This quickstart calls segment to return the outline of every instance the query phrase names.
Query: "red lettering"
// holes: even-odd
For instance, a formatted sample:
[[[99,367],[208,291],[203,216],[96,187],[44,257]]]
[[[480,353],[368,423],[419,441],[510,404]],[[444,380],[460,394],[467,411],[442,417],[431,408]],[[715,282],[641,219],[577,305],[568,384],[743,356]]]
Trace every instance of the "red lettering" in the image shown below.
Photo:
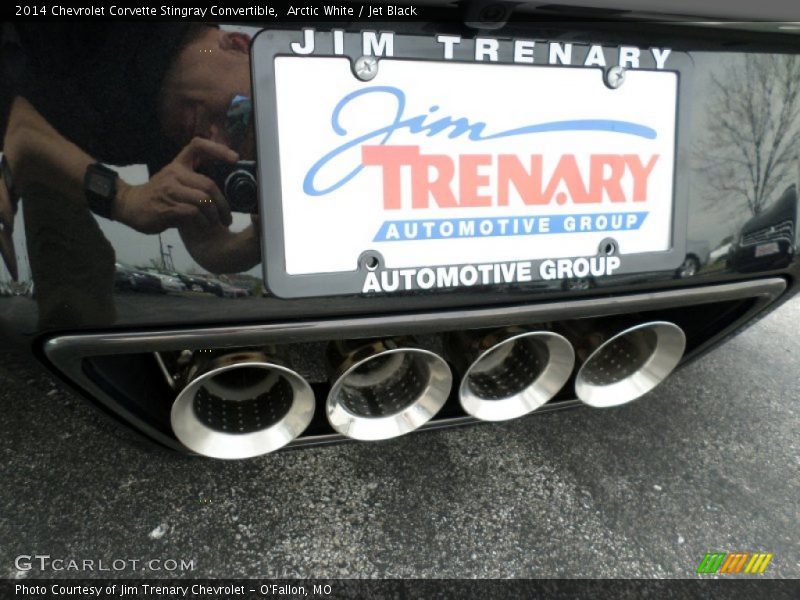
[[[459,159],[459,198],[460,206],[479,207],[487,207],[492,205],[492,196],[488,195],[478,195],[478,188],[488,186],[491,178],[487,175],[482,175],[478,173],[478,166],[491,166],[494,158],[490,155],[461,155]]]
[[[577,204],[609,202],[619,203],[627,200],[622,180],[629,171],[632,179],[632,201],[639,202],[647,201],[648,179],[660,156],[653,154],[645,164],[639,155],[596,154],[589,157],[588,188],[574,154],[565,154],[560,157],[543,190],[543,155],[530,155],[528,169],[517,155],[499,154],[496,159],[496,171],[492,172],[495,156],[487,154],[465,154],[458,157],[458,195],[453,190],[456,168],[454,160],[450,156],[442,154],[421,154],[419,146],[378,146],[362,146],[362,165],[381,167],[383,181],[383,205],[385,210],[398,210],[404,205],[401,196],[403,167],[410,168],[411,209],[428,209],[432,203],[441,208],[472,207],[509,206],[512,186],[525,206],[545,205],[554,201],[563,205],[568,199]],[[489,192],[493,187],[497,190],[495,196]]]
[[[603,191],[606,191],[611,202],[624,202],[626,199],[622,188],[621,181],[625,171],[626,161],[621,155],[591,155],[590,180],[591,202],[602,202],[603,198]],[[610,173],[606,174],[606,166],[610,167]]]
[[[384,209],[388,210],[401,208],[400,190],[401,186],[401,166],[415,164],[419,156],[419,146],[388,146],[380,145],[378,146],[362,146],[362,164],[366,166],[381,166],[383,170],[383,187]]]
[[[513,184],[525,205],[536,205],[547,204],[550,200],[541,194],[542,184],[542,155],[530,155],[530,171],[528,172],[516,155],[498,155],[498,178],[497,189],[499,206],[507,206],[509,202],[510,186]]]
[[[633,192],[632,201],[637,202],[647,201],[647,180],[660,155],[653,155],[645,166],[642,165],[641,158],[637,155],[624,155],[624,159],[630,171],[633,178]]]
[[[450,186],[454,175],[455,167],[452,159],[445,155],[420,155],[420,160],[412,166],[412,209],[428,208],[430,197],[442,208],[458,207],[458,203]]]
[[[453,162],[447,155],[421,155],[418,146],[362,146],[362,164],[366,166],[381,166],[383,173],[383,186],[384,208],[389,210],[401,208],[401,166],[411,167],[412,197],[412,208],[428,208],[430,197],[441,207],[454,207],[459,206],[450,186],[455,171]]]
[[[558,163],[544,194],[548,201],[552,201],[559,184],[563,181],[568,191],[570,197],[574,203],[587,203],[600,202],[601,198],[594,198],[588,191],[584,185],[575,155],[568,154],[562,156]],[[566,201],[566,197],[560,194],[557,200],[561,205]]]

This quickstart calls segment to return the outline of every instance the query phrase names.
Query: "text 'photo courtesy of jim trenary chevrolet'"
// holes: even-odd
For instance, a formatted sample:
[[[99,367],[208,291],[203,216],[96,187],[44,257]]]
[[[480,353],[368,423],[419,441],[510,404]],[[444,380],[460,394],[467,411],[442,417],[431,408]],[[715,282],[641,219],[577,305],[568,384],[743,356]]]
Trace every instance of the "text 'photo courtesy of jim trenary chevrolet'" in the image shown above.
[[[136,450],[215,468],[216,460],[254,459],[281,450],[346,442],[384,452],[387,440],[425,430],[520,419],[578,406],[626,419],[625,405],[649,395],[675,372],[744,331],[798,293],[800,228],[800,26],[795,20],[754,20],[755,8],[596,0],[557,4],[471,0],[460,2],[158,6],[22,6],[0,24],[0,256],[0,345],[30,367],[55,378],[117,425],[153,447]],[[414,437],[423,446],[440,434]],[[768,2],[764,14],[784,15]]]

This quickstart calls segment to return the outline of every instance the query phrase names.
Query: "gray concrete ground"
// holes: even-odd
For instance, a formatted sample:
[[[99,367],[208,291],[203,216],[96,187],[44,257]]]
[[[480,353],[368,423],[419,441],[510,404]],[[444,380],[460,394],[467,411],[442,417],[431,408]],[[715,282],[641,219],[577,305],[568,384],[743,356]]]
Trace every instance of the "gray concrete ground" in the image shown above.
[[[0,367],[2,413],[0,424],[0,577],[76,576],[87,573],[18,570],[14,564],[17,555],[48,554],[53,558],[129,561],[117,575],[248,577],[302,576],[539,577],[691,577],[706,551],[762,551],[775,553],[766,576],[800,578],[800,442],[798,435],[800,400],[800,299],[796,299],[728,344],[676,374],[649,397],[626,407],[602,411],[585,409],[534,416],[514,422],[419,434],[379,444],[352,444],[280,453],[248,461],[228,463],[186,458],[146,449],[109,425],[80,399],[8,357]],[[194,571],[140,571],[151,559],[194,561]]]

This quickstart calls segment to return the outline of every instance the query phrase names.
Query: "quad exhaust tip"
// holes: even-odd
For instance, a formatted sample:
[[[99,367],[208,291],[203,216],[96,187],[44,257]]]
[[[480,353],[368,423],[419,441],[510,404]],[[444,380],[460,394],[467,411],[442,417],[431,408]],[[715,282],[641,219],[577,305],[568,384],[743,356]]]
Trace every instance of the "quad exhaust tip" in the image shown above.
[[[223,459],[244,459],[272,452],[288,444],[304,431],[313,417],[315,405],[314,393],[308,382],[294,371],[280,364],[263,352],[253,351],[218,355],[212,358],[201,357],[192,361],[183,379],[185,383],[173,404],[171,412],[172,428],[179,441],[192,451],[205,456]]]
[[[244,459],[278,450],[298,437],[310,424],[316,407],[312,386],[271,348],[252,350],[182,353],[171,370],[158,352],[155,357],[177,394],[171,410],[171,425],[178,440],[196,454],[222,459]],[[446,404],[454,379],[447,361],[437,354],[418,346],[410,337],[332,342],[328,347],[328,364],[332,383],[326,402],[326,415],[335,432],[357,440],[383,440],[406,434],[427,423]],[[502,421],[524,416],[550,401],[570,379],[576,362],[576,351],[565,337],[551,331],[529,331],[519,328],[507,328],[491,332],[451,334],[446,340],[447,353],[461,375],[458,396],[465,413],[484,421]],[[683,330],[672,322],[656,321],[630,327],[604,341],[602,332],[579,336],[581,357],[586,356],[575,378],[575,393],[582,402],[593,407],[611,407],[631,402],[652,390],[672,372],[683,356],[686,340]]]
[[[454,352],[466,353],[468,360],[472,360],[465,372],[459,388],[459,398],[464,411],[476,418],[487,421],[502,421],[521,417],[537,409],[554,397],[569,379],[575,363],[575,353],[569,341],[559,334],[547,331],[521,332],[511,329],[477,338],[457,335]]]
[[[686,340],[683,330],[672,322],[654,321],[628,328],[599,345],[583,363],[576,377],[575,390],[579,400],[590,406],[600,408],[622,405],[637,399],[650,391],[663,381],[679,363],[685,350]]]
[[[411,432],[427,422],[442,408],[448,398],[452,384],[452,374],[447,362],[436,353],[417,347],[407,340],[386,339],[362,342],[334,342],[328,348],[329,368],[333,371],[332,385],[326,401],[326,413],[331,426],[341,434],[354,439],[372,441],[392,438]]]

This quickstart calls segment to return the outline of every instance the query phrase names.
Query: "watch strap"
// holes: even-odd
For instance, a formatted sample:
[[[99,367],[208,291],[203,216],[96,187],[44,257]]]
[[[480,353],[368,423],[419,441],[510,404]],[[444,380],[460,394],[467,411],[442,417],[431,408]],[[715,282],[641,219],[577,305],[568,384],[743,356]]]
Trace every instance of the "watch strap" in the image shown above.
[[[95,163],[88,166],[84,178],[84,190],[87,202],[91,211],[104,218],[111,219],[112,206],[116,196],[118,174],[113,170],[99,163]]]

